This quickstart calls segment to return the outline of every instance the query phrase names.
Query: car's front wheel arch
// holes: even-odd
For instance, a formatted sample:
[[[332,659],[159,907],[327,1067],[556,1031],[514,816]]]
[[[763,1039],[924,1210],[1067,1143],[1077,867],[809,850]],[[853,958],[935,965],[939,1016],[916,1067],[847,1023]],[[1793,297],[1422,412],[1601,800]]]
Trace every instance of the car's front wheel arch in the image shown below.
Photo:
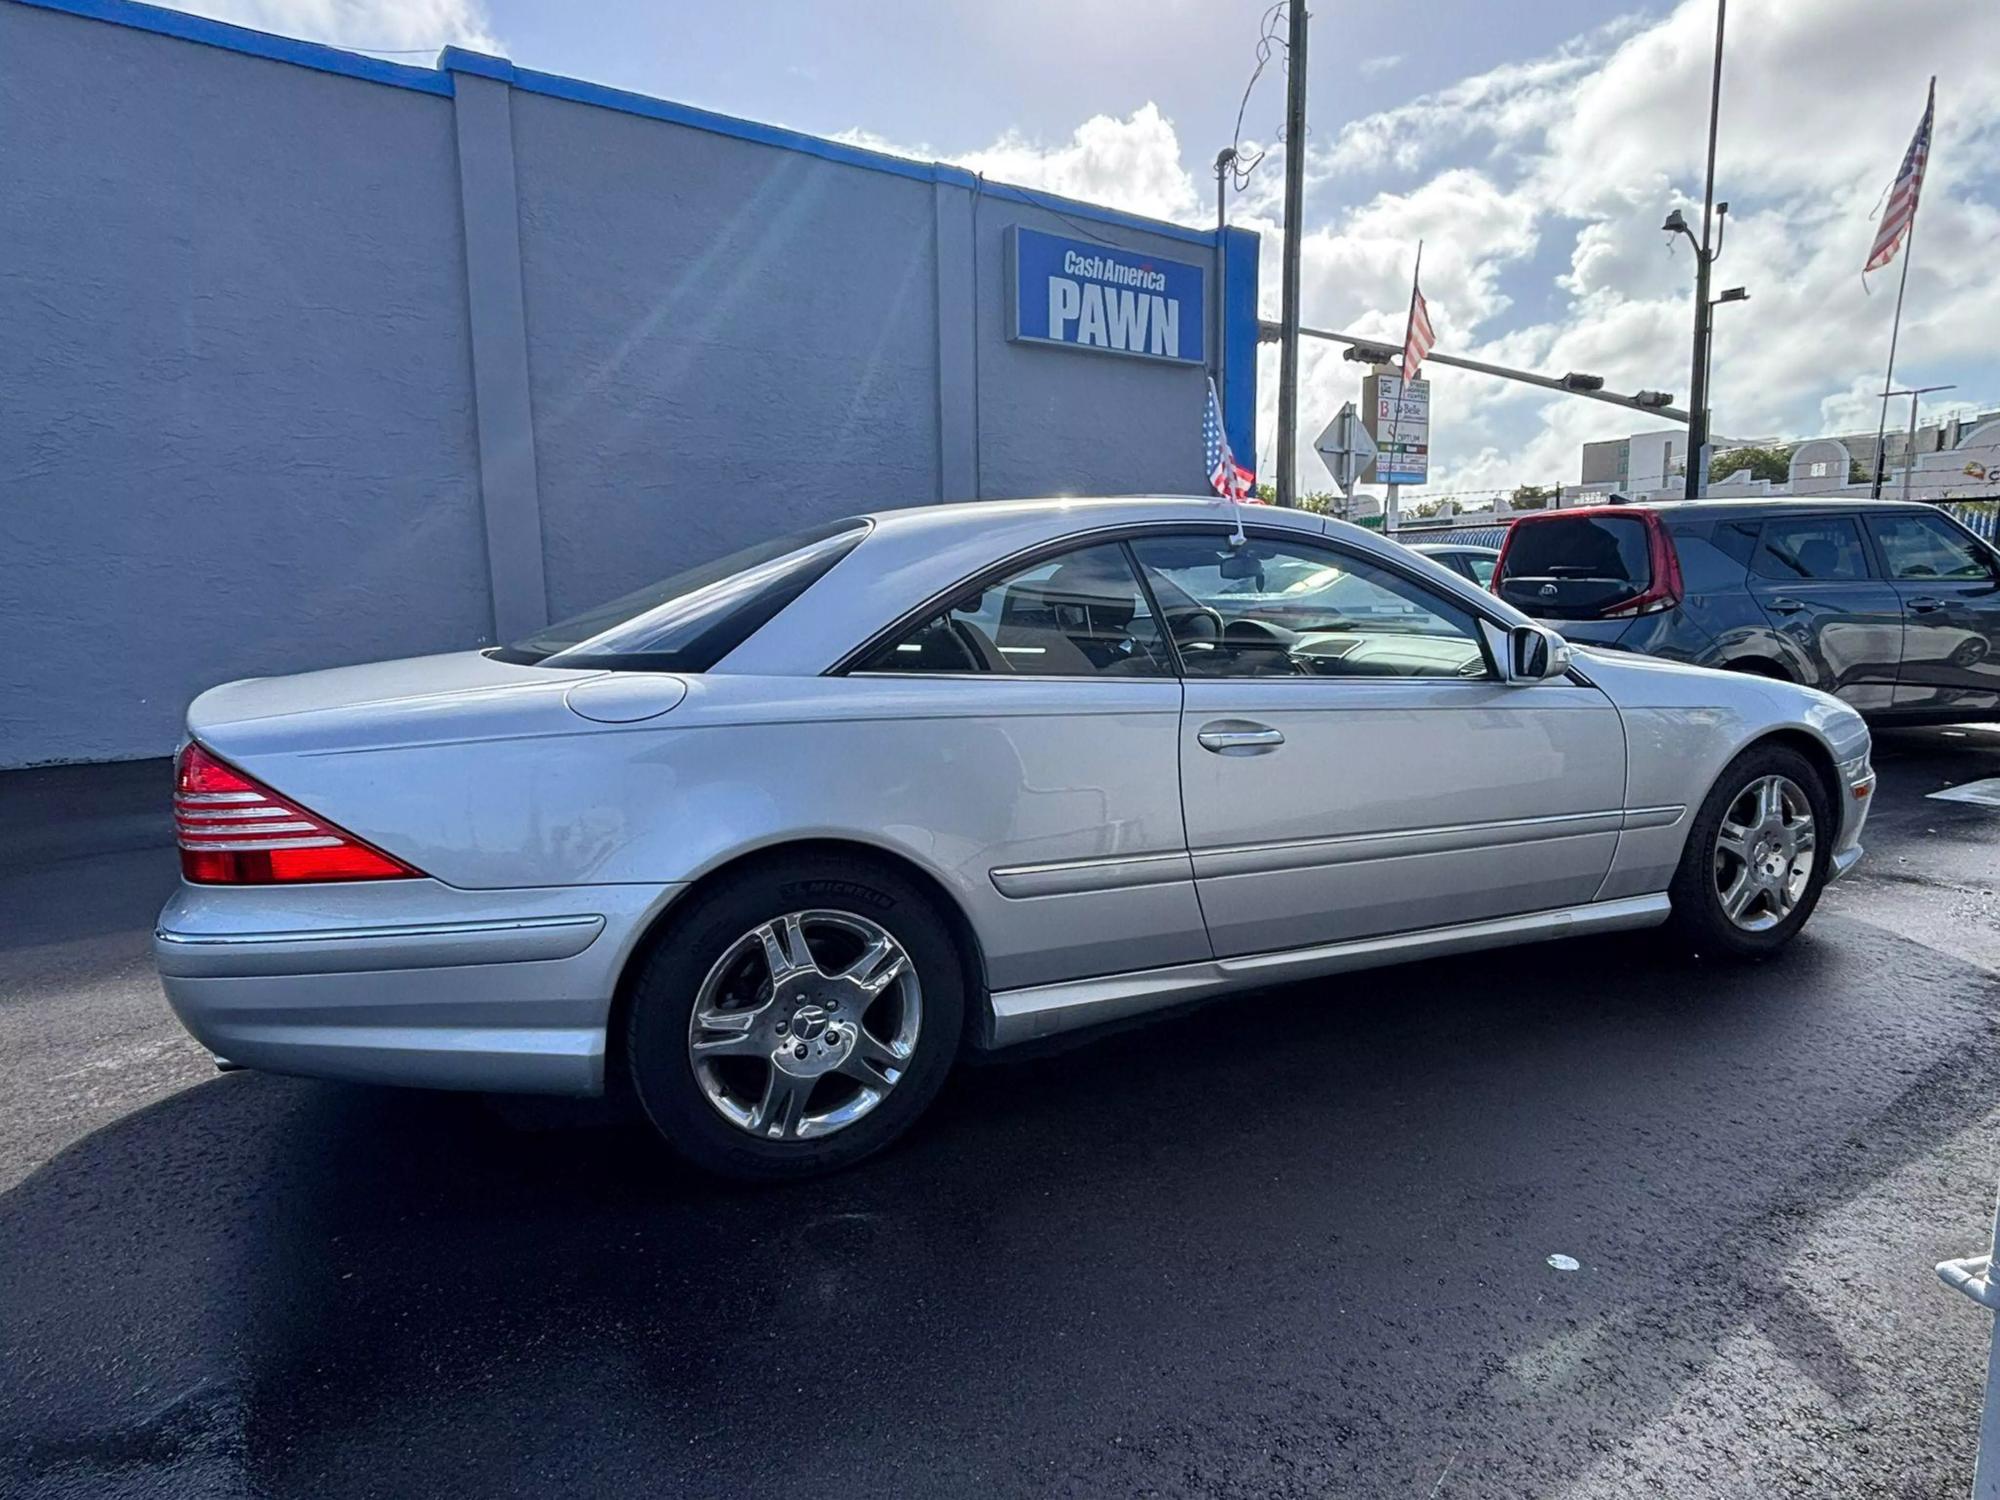
[[[1840,835],[1839,775],[1829,750],[1808,732],[1782,729],[1747,742],[1721,770],[1690,817],[1687,840],[1669,889],[1672,903],[1671,930],[1698,953],[1757,960],[1780,949],[1809,920],[1828,877],[1830,857]],[[1728,821],[1733,810],[1738,823],[1756,823],[1757,815],[1738,810],[1765,784],[1771,784],[1773,801],[1764,805],[1764,822],[1755,827],[1736,827]],[[1737,898],[1756,895],[1761,884],[1768,892],[1761,912]],[[1717,889],[1733,874],[1728,892]]]
[[[1722,669],[1746,675],[1760,677],[1780,682],[1795,683],[1799,678],[1781,662],[1766,656],[1742,656],[1719,663]]]

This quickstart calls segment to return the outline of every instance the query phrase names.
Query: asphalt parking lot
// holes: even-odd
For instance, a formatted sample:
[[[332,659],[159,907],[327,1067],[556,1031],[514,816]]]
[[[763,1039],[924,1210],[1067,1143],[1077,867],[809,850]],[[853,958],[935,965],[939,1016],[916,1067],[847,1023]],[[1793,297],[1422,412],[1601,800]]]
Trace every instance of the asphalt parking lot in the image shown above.
[[[1630,937],[1530,948],[1282,989],[964,1073],[911,1142],[852,1173],[784,1190],[722,1188],[674,1170],[644,1133],[594,1110],[216,1073],[166,1012],[146,957],[151,920],[174,879],[161,764],[0,775],[0,1495],[998,1494],[1555,1496],[1956,1495],[1969,1490],[1988,1321],[1934,1281],[1933,1262],[1984,1246],[2000,1159],[2000,809],[1927,799],[1940,786],[2000,775],[2000,730],[1887,733],[1867,859],[1782,959],[1756,970],[1704,966]]]

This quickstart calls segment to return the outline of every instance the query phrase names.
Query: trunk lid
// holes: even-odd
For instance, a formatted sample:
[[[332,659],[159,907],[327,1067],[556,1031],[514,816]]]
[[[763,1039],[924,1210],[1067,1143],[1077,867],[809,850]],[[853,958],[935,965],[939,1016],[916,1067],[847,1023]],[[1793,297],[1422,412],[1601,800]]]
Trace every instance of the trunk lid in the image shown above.
[[[329,748],[358,744],[389,745],[415,737],[453,737],[468,732],[492,732],[529,705],[560,704],[562,694],[574,684],[603,674],[589,670],[566,670],[502,663],[479,651],[465,651],[225,683],[198,696],[188,710],[187,733],[225,755],[298,748]]]

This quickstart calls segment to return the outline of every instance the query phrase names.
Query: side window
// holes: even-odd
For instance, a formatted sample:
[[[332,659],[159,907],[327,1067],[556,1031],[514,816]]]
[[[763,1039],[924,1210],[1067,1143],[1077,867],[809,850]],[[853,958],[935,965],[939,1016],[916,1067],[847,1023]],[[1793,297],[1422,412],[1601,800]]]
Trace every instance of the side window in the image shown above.
[[[1712,541],[1705,527],[1694,524],[1675,524],[1668,527],[1680,565],[1684,586],[1690,594],[1716,593],[1739,587],[1744,583],[1747,562],[1754,545],[1754,533],[1738,555],[1735,536],[1725,538],[1721,533],[1734,531],[1730,526],[1717,527]]]
[[[1123,548],[1114,542],[1081,549],[1039,562],[967,594],[862,660],[857,671],[935,674],[985,673],[1037,676],[1166,676],[1172,673],[1159,632]]]
[[[1786,517],[1765,522],[1751,566],[1754,573],[1761,578],[1790,581],[1832,581],[1865,579],[1869,573],[1856,522],[1844,517]]]
[[[1225,536],[1206,534],[1141,538],[1132,544],[1190,677],[1262,677],[1267,676],[1484,678],[1488,667],[1472,612],[1366,558],[1304,542],[1253,540],[1233,548]]]
[[[1993,567],[1971,540],[1940,519],[1918,512],[1872,517],[1870,525],[1892,578],[1905,581],[1926,579],[1980,581],[1994,577]]]

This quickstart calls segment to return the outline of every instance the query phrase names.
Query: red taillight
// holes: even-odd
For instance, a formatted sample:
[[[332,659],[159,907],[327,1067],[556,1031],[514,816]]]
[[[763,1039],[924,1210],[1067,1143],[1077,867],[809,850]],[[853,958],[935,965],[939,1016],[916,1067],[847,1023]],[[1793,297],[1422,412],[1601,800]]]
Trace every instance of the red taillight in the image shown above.
[[[1604,618],[1618,618],[1635,616],[1668,610],[1680,604],[1683,597],[1682,579],[1677,551],[1661,518],[1652,512],[1639,512],[1648,534],[1651,581],[1649,587],[1637,596],[1603,612]]]
[[[175,821],[184,879],[205,884],[260,884],[412,878],[421,873],[298,806],[222,761],[196,742],[182,748],[176,764]]]
[[[1520,526],[1519,520],[1510,524],[1502,540],[1499,556],[1496,560],[1494,570],[1486,587],[1498,597],[1509,554]]]

